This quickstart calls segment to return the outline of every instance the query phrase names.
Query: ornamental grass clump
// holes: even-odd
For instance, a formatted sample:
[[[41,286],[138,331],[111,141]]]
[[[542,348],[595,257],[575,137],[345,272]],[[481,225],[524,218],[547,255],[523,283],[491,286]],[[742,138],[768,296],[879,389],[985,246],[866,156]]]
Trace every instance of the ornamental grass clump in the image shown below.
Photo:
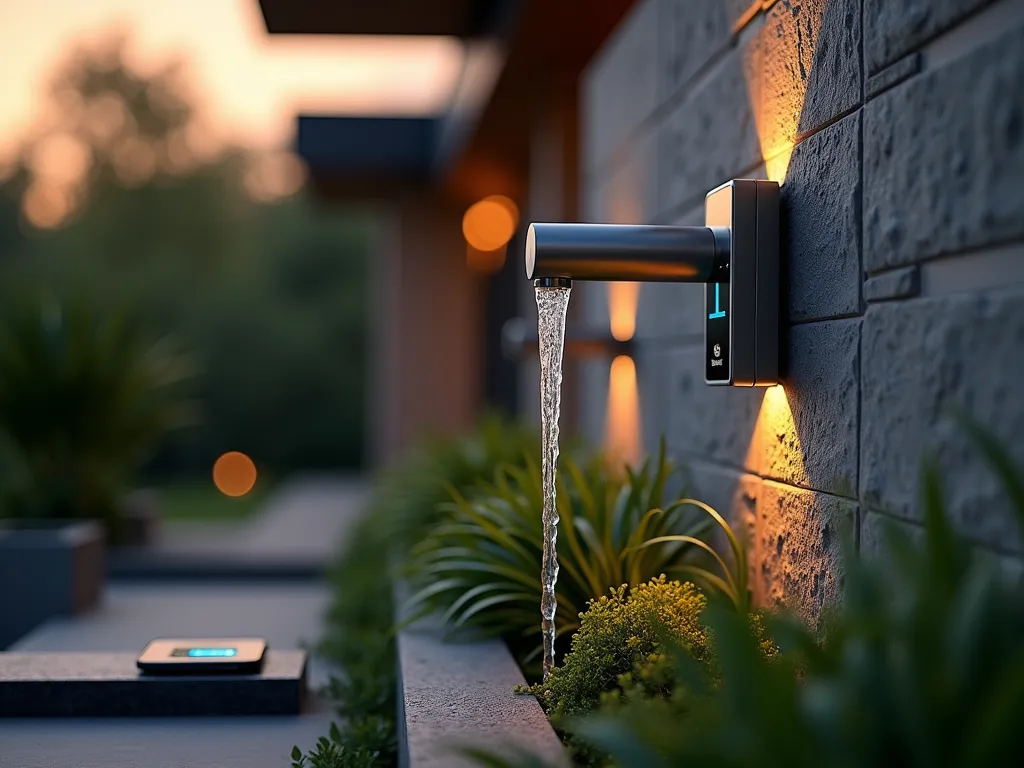
[[[599,456],[581,465],[568,456],[561,462],[557,503],[559,513],[556,630],[561,643],[580,627],[579,617],[589,602],[624,584],[638,586],[662,574],[680,574],[724,596],[740,609],[748,603],[746,554],[722,517],[705,504],[685,497],[666,504],[666,488],[674,470],[662,440],[661,452],[637,468],[613,473]],[[525,457],[522,466],[501,465],[490,483],[484,483],[468,492],[453,492],[451,502],[440,506],[438,523],[413,550],[409,578],[417,591],[406,604],[407,615],[439,614],[452,631],[465,627],[505,637],[527,667],[540,651],[541,560],[543,546],[541,472],[535,459]],[[731,550],[722,557],[706,540],[715,524],[724,529]]]

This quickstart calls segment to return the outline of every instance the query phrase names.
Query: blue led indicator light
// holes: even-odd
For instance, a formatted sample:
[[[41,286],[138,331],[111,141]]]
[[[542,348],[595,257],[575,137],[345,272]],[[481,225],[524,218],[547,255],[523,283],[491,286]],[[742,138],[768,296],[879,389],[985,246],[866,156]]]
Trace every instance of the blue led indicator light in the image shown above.
[[[720,284],[716,283],[715,286],[715,312],[709,314],[709,319],[716,319],[726,317],[726,312],[720,309]]]
[[[200,658],[219,657],[217,658],[229,657],[233,657],[237,655],[237,649],[233,648],[192,648],[188,650],[188,657]]]

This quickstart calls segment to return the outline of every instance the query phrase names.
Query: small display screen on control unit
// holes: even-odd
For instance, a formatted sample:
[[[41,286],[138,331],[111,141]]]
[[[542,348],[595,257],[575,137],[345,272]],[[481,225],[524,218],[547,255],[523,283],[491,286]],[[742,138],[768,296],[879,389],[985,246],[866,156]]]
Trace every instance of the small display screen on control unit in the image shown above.
[[[235,657],[238,652],[236,648],[175,648],[171,653],[171,657],[206,658],[228,658]]]
[[[710,382],[718,381],[723,382],[730,382],[730,356],[729,352],[730,336],[730,283],[707,283],[705,307],[706,341],[705,356],[706,380]]]

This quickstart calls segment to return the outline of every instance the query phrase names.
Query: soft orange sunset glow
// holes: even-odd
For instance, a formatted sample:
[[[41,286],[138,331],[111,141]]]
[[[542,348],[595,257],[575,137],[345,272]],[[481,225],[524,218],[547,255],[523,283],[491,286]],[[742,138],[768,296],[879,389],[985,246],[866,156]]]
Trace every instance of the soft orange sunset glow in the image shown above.
[[[0,38],[0,167],[26,132],[52,129],[43,110],[48,79],[55,65],[76,45],[103,45],[115,34],[128,38],[127,65],[146,75],[172,60],[180,57],[209,143],[235,143],[254,148],[282,147],[292,139],[296,111],[347,114],[427,115],[444,111],[459,79],[464,57],[463,45],[455,39],[439,37],[268,37],[255,0],[36,0],[30,3],[6,3]],[[144,178],[149,161],[138,152],[124,161],[129,180]],[[116,131],[119,116],[116,103],[105,121]]]

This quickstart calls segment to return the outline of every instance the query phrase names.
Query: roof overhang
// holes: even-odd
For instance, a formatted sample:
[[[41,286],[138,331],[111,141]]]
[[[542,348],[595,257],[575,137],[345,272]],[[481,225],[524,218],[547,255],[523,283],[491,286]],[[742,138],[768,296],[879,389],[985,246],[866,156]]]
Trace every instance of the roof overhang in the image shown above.
[[[469,38],[492,33],[496,17],[507,3],[502,0],[333,0],[259,0],[268,31],[279,34],[382,35],[439,35]]]
[[[332,196],[358,196],[384,190],[443,184],[456,199],[471,200],[494,192],[518,198],[525,189],[533,108],[556,86],[571,91],[580,73],[635,1],[611,0],[582,4],[575,0],[339,0],[330,3],[311,0],[259,0],[270,33],[418,35],[452,35],[462,38],[467,51],[461,78],[446,113],[428,118],[377,118],[365,116],[301,116],[298,152],[309,165],[315,187]],[[398,147],[399,142],[408,140],[410,147]]]

